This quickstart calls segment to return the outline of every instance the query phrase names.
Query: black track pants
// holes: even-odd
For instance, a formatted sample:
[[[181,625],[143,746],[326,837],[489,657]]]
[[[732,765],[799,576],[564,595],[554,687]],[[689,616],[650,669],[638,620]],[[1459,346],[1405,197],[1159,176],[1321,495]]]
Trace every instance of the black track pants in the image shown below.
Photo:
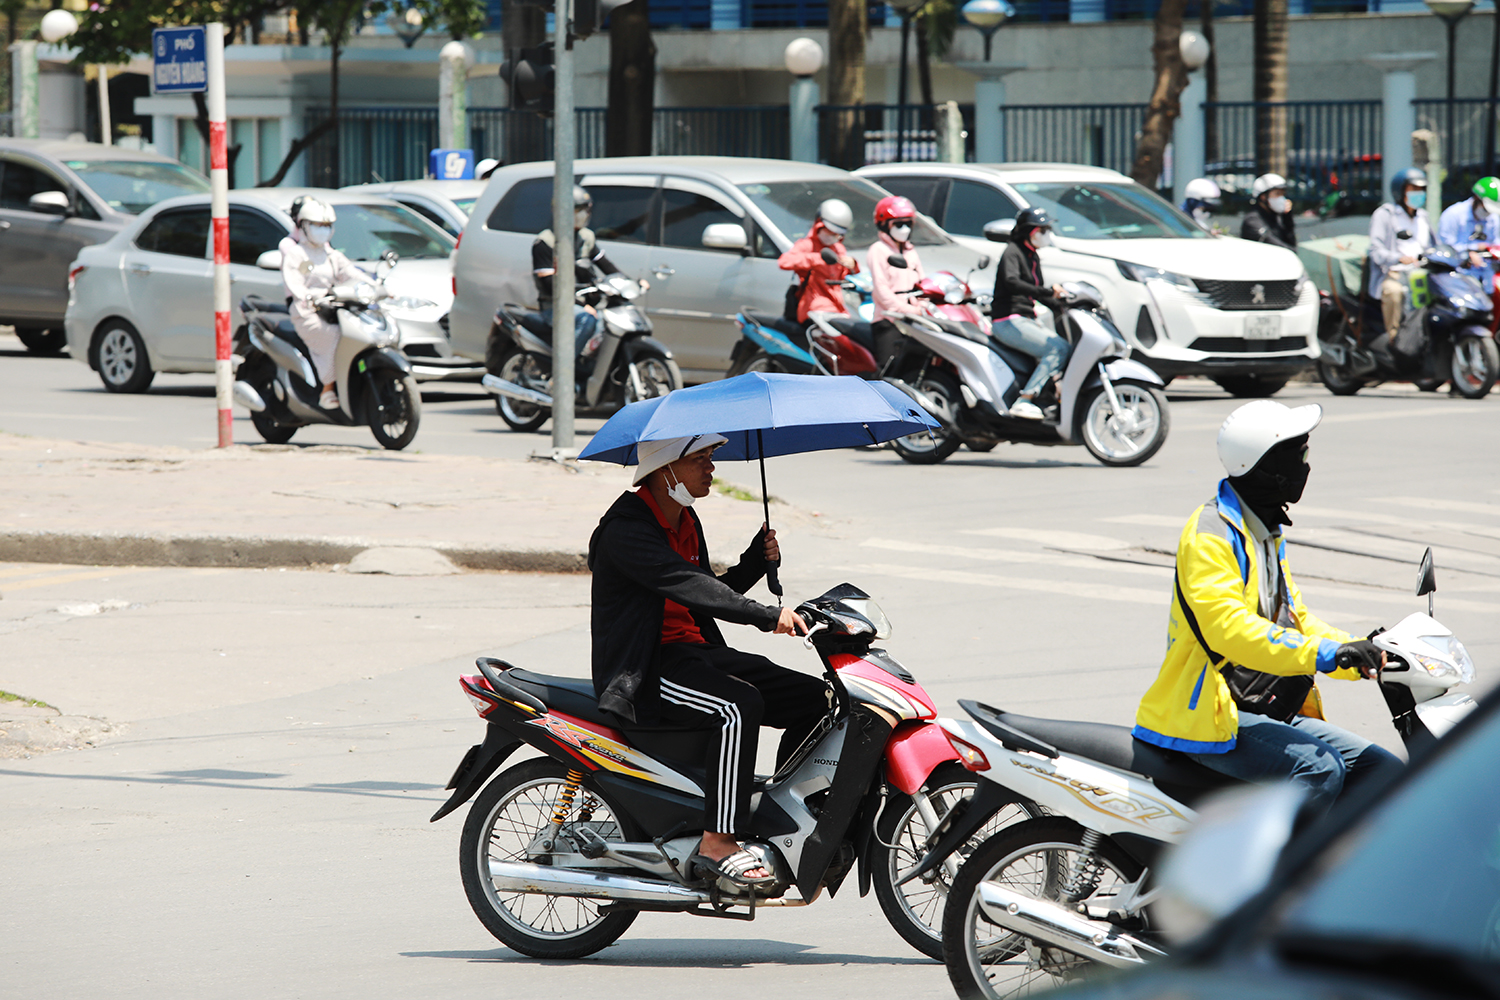
[[[707,759],[705,822],[707,830],[738,835],[746,825],[760,725],[784,729],[777,760],[779,765],[794,752],[827,711],[826,685],[822,679],[779,666],[765,657],[717,645],[676,643],[661,647],[660,707],[663,720],[689,728],[712,731]]]

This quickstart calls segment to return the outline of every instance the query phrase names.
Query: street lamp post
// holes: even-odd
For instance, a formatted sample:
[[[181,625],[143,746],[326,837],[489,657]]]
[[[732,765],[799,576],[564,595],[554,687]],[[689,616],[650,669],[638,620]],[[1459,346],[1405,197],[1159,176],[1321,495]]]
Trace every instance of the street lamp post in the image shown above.
[[[1210,43],[1196,31],[1182,31],[1179,40],[1179,50],[1182,61],[1189,74],[1187,85],[1180,96],[1181,112],[1174,127],[1173,183],[1174,201],[1180,205],[1185,197],[1185,187],[1188,182],[1204,173],[1206,156],[1204,103],[1206,99],[1206,83],[1201,73],[1195,72],[1207,63],[1211,50]]]
[[[401,40],[406,48],[410,49],[421,35],[425,33],[426,25],[421,11],[414,7],[407,7],[404,11],[387,15],[387,24]]]
[[[991,49],[993,36],[1006,21],[1015,15],[1014,7],[1006,0],[970,0],[961,7],[961,14],[966,22],[981,33],[984,45],[984,61],[989,62],[991,58]]]
[[[1446,132],[1444,141],[1443,158],[1450,167],[1454,161],[1454,119],[1456,26],[1473,8],[1475,0],[1424,0],[1430,11],[1445,23],[1447,36]]]
[[[910,28],[911,20],[925,4],[927,0],[887,0],[888,5],[896,10],[901,19],[901,41],[898,80],[897,136],[896,153],[896,162],[904,162],[904,154],[906,127],[906,107],[908,99],[908,57]]]
[[[821,45],[809,38],[797,38],[787,45],[784,54],[785,65],[794,78],[789,94],[790,160],[802,162],[818,163],[818,133],[816,115],[819,93],[818,86],[814,76],[822,66],[824,54]]]

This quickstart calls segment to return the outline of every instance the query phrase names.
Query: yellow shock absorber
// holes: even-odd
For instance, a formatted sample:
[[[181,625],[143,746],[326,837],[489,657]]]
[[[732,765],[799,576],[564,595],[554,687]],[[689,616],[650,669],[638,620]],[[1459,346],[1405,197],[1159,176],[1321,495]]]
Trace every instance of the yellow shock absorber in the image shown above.
[[[583,773],[570,769],[566,778],[567,784],[556,805],[549,824],[549,829],[541,844],[543,849],[549,851],[553,850],[562,827],[572,810],[572,805],[583,780]]]

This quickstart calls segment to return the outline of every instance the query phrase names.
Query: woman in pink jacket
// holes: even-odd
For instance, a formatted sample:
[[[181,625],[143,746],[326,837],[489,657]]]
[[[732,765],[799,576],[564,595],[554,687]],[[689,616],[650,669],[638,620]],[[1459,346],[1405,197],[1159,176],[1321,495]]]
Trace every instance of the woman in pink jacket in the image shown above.
[[[867,252],[867,265],[872,285],[874,306],[872,330],[876,360],[882,372],[897,352],[900,334],[887,315],[916,313],[920,311],[910,293],[925,275],[916,249],[910,238],[916,212],[914,204],[904,197],[891,195],[881,199],[874,209],[874,221],[880,236]],[[907,266],[898,269],[888,262],[893,255],[903,256]]]

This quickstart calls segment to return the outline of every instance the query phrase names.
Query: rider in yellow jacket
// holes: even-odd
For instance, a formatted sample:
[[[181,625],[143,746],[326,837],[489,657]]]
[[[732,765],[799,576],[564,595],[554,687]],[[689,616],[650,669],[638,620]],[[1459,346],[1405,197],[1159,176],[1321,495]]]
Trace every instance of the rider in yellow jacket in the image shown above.
[[[1389,776],[1400,762],[1386,751],[1325,721],[1315,679],[1320,673],[1351,680],[1375,675],[1383,655],[1367,640],[1357,639],[1317,618],[1306,607],[1288,568],[1281,525],[1291,523],[1284,508],[1300,499],[1309,469],[1306,459],[1308,435],[1322,417],[1316,404],[1292,409],[1265,399],[1239,407],[1225,422],[1219,436],[1219,454],[1230,477],[1220,482],[1215,498],[1197,509],[1186,524],[1178,542],[1166,656],[1157,678],[1140,703],[1134,735],[1145,742],[1186,753],[1214,770],[1249,781],[1288,778],[1307,787],[1313,799],[1325,807],[1337,797],[1347,777]]]

